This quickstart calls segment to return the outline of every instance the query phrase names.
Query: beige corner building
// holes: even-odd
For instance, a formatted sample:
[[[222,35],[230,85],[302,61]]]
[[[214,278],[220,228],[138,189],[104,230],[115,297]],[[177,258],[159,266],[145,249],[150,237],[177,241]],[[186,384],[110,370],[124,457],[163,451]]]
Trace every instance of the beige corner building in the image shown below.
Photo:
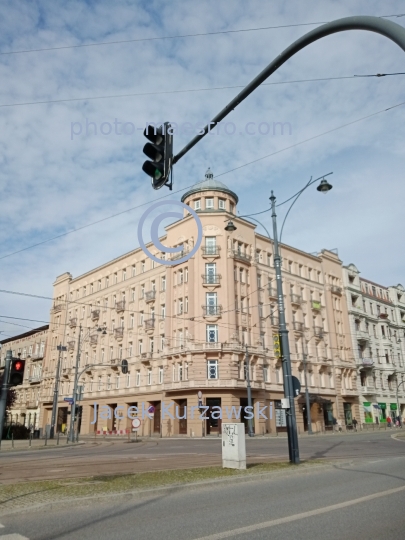
[[[7,415],[5,425],[21,424],[38,430],[40,426],[40,403],[43,360],[47,352],[47,343],[49,324],[7,339],[0,341],[0,375],[4,370],[6,354],[7,350],[11,350],[14,358],[20,358],[25,361],[23,384],[16,387],[17,399],[12,409]]]
[[[216,434],[231,412],[247,405],[245,350],[248,345],[250,376],[255,409],[254,430],[259,434],[286,430],[280,409],[283,392],[281,360],[273,352],[273,338],[278,332],[275,274],[273,266],[273,241],[256,232],[256,225],[237,216],[238,195],[207,172],[206,179],[185,194],[181,199],[198,213],[203,229],[202,245],[189,260],[169,266],[153,261],[139,248],[74,278],[69,272],[59,276],[54,283],[54,303],[51,313],[48,350],[44,364],[41,397],[41,427],[50,426],[59,343],[67,346],[67,352],[62,354],[58,410],[58,430],[64,430],[68,424],[70,408],[63,399],[72,396],[80,335],[80,356],[78,380],[83,391],[80,403],[82,409],[77,422],[81,434],[131,430],[131,420],[126,412],[129,407],[138,407],[140,418],[143,408],[154,407],[154,418],[141,418],[140,435],[173,436],[196,436]],[[352,416],[359,416],[356,365],[352,348],[346,298],[343,293],[342,264],[336,253],[325,250],[315,256],[286,245],[281,245],[286,313],[292,357],[292,373],[300,380],[304,391],[304,354],[307,360],[307,377],[311,401],[311,417],[314,430],[332,429],[332,417],[350,425]],[[171,247],[183,245],[183,253],[171,255],[173,263],[192,250],[197,239],[197,227],[193,216],[185,212],[184,217],[167,227],[161,243]],[[307,413],[303,394],[296,399],[297,422],[301,432],[307,429]],[[224,230],[228,219],[232,219],[238,230],[230,234]],[[198,410],[199,402],[209,410],[202,421]],[[122,374],[120,365],[123,359],[128,360],[128,374]],[[163,256],[150,244],[148,248],[161,261]],[[259,418],[257,405],[268,407]],[[246,422],[246,414],[242,410],[241,419]],[[222,418],[215,407],[221,407]]]

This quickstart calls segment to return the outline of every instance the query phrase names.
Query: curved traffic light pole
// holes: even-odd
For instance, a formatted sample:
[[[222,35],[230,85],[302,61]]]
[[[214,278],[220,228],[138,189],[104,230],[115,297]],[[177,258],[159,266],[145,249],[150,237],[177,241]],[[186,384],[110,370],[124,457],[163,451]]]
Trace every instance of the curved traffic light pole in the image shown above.
[[[393,22],[378,17],[368,16],[355,16],[336,20],[321,26],[309,32],[297,40],[286,49],[276,58],[252,81],[221,111],[217,114],[209,124],[205,126],[203,133],[196,136],[173,158],[173,165],[177,162],[206,135],[210,132],[212,128],[220,122],[243,101],[259,86],[290,58],[308,45],[322,38],[335,33],[350,30],[364,30],[374,32],[382,35],[390,39],[405,51],[405,29],[401,26]]]

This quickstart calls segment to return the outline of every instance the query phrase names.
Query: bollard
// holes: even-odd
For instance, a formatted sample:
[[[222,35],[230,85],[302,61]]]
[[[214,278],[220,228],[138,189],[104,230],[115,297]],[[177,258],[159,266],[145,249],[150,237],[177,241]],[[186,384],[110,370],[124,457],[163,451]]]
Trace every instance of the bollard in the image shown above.
[[[57,433],[57,445],[59,445],[59,437],[60,433],[58,431]]]

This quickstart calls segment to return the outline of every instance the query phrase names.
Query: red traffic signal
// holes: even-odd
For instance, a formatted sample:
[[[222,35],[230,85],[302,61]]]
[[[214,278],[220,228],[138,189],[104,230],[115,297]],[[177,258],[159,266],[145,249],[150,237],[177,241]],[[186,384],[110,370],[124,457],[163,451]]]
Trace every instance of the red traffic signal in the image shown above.
[[[21,385],[23,382],[24,371],[25,365],[25,361],[18,358],[12,358],[10,369],[10,373],[9,382],[10,386],[14,386]]]

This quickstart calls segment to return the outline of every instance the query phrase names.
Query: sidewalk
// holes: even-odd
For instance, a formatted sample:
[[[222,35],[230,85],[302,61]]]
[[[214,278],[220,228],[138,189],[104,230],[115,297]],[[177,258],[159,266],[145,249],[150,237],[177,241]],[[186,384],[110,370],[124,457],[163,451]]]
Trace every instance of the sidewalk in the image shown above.
[[[72,442],[67,443],[67,437],[59,438],[59,445],[57,439],[48,439],[46,442],[45,439],[35,439],[31,440],[31,445],[29,439],[21,440],[16,440],[12,441],[6,439],[1,441],[0,453],[7,451],[37,450],[56,447],[63,448],[80,445],[85,443],[79,440],[79,442],[71,443]]]

